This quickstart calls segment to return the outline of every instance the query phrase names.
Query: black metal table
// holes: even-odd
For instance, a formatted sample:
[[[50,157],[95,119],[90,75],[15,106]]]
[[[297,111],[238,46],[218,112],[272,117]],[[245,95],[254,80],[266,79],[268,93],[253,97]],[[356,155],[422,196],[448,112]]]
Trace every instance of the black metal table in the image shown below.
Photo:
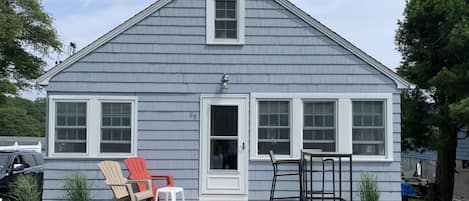
[[[301,174],[300,189],[303,193],[302,194],[301,201],[314,200],[340,200],[346,201],[343,197],[342,188],[342,159],[344,158],[348,159],[349,163],[349,183],[350,199],[352,199],[352,154],[348,153],[326,152],[319,152],[316,150],[302,150],[302,160],[303,164],[301,170],[300,169]],[[322,179],[322,190],[313,190],[313,173],[318,172],[323,174]],[[325,172],[332,172],[332,183],[333,183],[331,192],[325,192],[324,185],[324,178]],[[335,161],[338,161],[339,165],[339,187],[338,198],[335,188]],[[315,161],[322,163],[322,170],[313,170],[313,164]],[[331,162],[332,169],[328,170],[325,170],[325,162]],[[321,194],[321,197],[314,197],[319,194]],[[309,160],[309,169],[308,166],[308,158]],[[326,194],[329,197],[325,197]]]

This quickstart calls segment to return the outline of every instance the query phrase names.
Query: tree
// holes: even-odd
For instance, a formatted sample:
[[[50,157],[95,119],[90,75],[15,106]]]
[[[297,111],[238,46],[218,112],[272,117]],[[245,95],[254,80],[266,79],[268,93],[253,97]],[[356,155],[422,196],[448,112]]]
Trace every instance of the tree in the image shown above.
[[[458,132],[461,128],[468,127],[469,105],[469,0],[408,0],[404,14],[404,19],[398,23],[399,27],[397,31],[396,41],[403,58],[402,64],[398,71],[401,75],[416,85],[415,89],[403,94],[403,136],[408,138],[405,148],[419,149],[434,148],[438,151],[435,194],[433,199],[443,201],[452,200],[454,181],[454,173]]]
[[[27,136],[42,137],[45,133],[46,118],[45,109],[45,98],[40,98],[34,101],[29,100],[18,97],[6,97],[4,103],[5,104],[0,104],[0,136]]]
[[[46,13],[45,13],[37,0],[1,0],[0,3],[0,102],[5,100],[5,96],[9,94],[16,95],[18,90],[32,87],[34,83],[30,82],[40,76],[46,63],[42,58],[49,55],[53,51],[60,51],[61,43],[57,38],[56,31],[52,24],[52,18]]]
[[[28,116],[24,110],[17,108],[7,107],[9,108],[0,108],[0,136],[39,136],[40,132],[39,131],[39,122],[30,116]]]

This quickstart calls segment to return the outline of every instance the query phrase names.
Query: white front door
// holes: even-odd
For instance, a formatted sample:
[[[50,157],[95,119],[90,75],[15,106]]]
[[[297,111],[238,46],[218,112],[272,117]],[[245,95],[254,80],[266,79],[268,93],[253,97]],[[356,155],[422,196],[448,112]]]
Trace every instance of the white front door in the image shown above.
[[[212,96],[201,96],[201,113],[200,118],[201,126],[200,179],[200,200],[206,200],[247,201],[248,181],[247,182],[248,160],[248,146],[247,142],[249,113],[248,108],[249,95],[216,95]]]

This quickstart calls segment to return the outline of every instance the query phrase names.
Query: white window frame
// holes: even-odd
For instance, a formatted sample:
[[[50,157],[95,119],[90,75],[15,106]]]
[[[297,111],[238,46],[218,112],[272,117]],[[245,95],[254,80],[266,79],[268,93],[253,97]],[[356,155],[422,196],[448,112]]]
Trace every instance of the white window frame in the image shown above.
[[[255,142],[255,149],[250,150],[254,150],[257,157],[267,158],[269,157],[267,154],[263,155],[259,155],[258,152],[258,123],[259,115],[258,108],[259,102],[266,101],[280,101],[289,102],[289,114],[290,140],[290,155],[277,155],[279,159],[280,158],[291,158],[294,150],[292,146],[293,136],[293,127],[292,125],[294,121],[293,118],[293,99],[289,98],[258,98],[253,101],[255,102],[251,101],[251,106],[255,104],[255,109],[250,111],[256,111],[251,113],[251,114],[255,114],[255,115],[254,119],[251,115],[251,119],[255,127],[255,131],[251,131],[254,132],[256,137]]]
[[[59,158],[63,157],[70,158],[124,158],[138,155],[137,154],[137,125],[138,97],[134,96],[97,96],[75,95],[50,95],[48,102],[49,107],[48,112],[48,157],[53,158]],[[56,110],[56,102],[87,102],[87,124],[86,122],[87,130],[87,137],[86,141],[87,153],[55,153],[55,140]],[[123,103],[131,103],[131,131],[132,135],[131,140],[131,153],[100,153],[102,107],[102,103],[110,103],[108,102]]]
[[[304,98],[306,99],[302,99],[302,105],[301,103],[302,109],[302,115],[301,130],[302,148],[304,145],[304,104],[307,103],[322,103],[320,102],[333,103],[334,105],[334,120],[335,134],[334,132],[335,140],[335,149],[336,151],[339,150],[338,145],[338,137],[339,139],[338,132],[338,100],[336,99],[310,99]]]
[[[250,130],[250,160],[270,160],[268,155],[259,155],[257,146],[258,138],[257,132],[258,118],[258,100],[291,100],[291,109],[290,113],[291,117],[291,155],[287,156],[278,156],[279,159],[283,159],[300,158],[300,151],[303,147],[303,106],[304,102],[319,101],[329,101],[336,100],[336,152],[341,153],[353,153],[352,128],[352,101],[359,100],[374,101],[378,100],[385,101],[385,155],[374,156],[364,155],[353,155],[353,161],[389,162],[393,161],[393,103],[393,93],[251,93],[250,102],[251,119]]]
[[[386,103],[388,102],[387,99],[379,98],[365,98],[367,99],[361,98],[354,98],[350,101],[352,101],[352,108],[353,106],[353,102],[356,101],[372,102],[376,101],[379,102],[383,102],[384,110],[384,117],[383,115],[384,120],[385,138],[384,136],[385,143],[384,141],[385,147],[385,157],[387,153],[386,146],[388,146],[388,143],[389,139],[387,139],[387,130],[388,126],[387,124],[389,117],[386,115],[390,112],[387,111],[389,110]],[[378,155],[354,155],[355,157],[359,157],[372,159],[377,160],[383,157],[378,157]],[[351,131],[353,136],[353,109],[352,111],[352,126]],[[353,138],[352,140],[352,152],[353,150]],[[391,109],[391,115],[392,115],[392,107]],[[391,116],[391,120],[392,120],[392,116]]]
[[[236,13],[237,17],[237,39],[219,39],[215,38],[215,0],[206,0],[206,41],[208,45],[243,45],[245,42],[245,0],[236,0],[237,4],[237,9]]]

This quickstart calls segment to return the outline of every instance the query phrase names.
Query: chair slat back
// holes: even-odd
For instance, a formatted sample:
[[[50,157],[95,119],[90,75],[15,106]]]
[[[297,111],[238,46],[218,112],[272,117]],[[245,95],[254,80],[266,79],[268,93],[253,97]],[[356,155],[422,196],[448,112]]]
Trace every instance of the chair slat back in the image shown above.
[[[270,149],[269,154],[272,164],[276,163],[277,161],[274,154],[272,150],[271,151]]]
[[[152,179],[150,174],[148,171],[146,163],[144,158],[140,157],[135,157],[131,158],[127,158],[124,162],[128,169],[130,173],[129,179]],[[137,185],[140,192],[147,191],[146,186],[144,183],[138,182]],[[155,188],[153,182],[152,183],[152,188]]]
[[[127,179],[123,176],[119,163],[114,161],[103,161],[98,164],[98,166],[104,176],[106,180],[106,183],[115,184],[120,184],[124,185],[127,183]],[[116,199],[120,199],[129,196],[129,192],[125,186],[110,186],[113,192]]]

